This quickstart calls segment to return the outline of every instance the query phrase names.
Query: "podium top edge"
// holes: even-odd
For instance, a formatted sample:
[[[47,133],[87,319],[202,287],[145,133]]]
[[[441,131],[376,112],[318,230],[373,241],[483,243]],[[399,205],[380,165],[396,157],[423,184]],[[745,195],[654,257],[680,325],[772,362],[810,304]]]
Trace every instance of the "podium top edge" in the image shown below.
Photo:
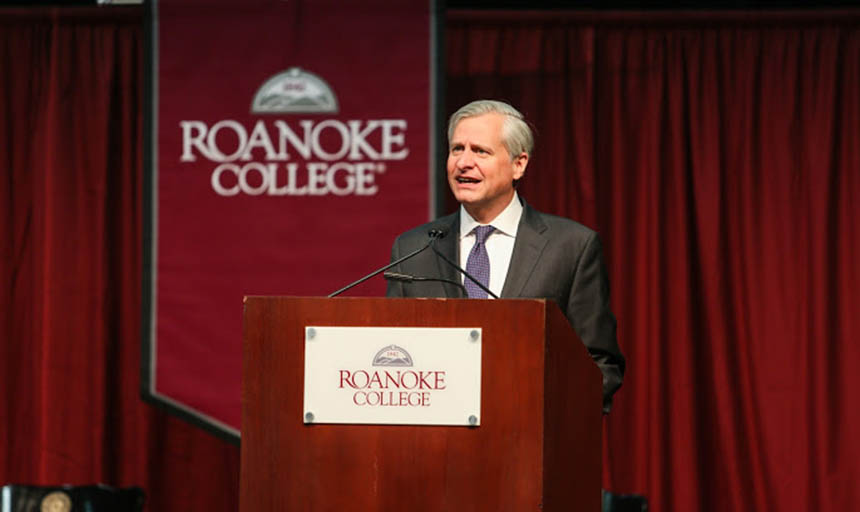
[[[413,297],[335,297],[331,298],[323,296],[302,296],[280,295],[245,295],[243,298],[243,303],[253,300],[309,300],[332,301],[417,301],[456,302],[476,301],[497,302],[506,302],[543,303],[554,302],[550,299],[542,298],[512,298],[490,299],[451,298]]]

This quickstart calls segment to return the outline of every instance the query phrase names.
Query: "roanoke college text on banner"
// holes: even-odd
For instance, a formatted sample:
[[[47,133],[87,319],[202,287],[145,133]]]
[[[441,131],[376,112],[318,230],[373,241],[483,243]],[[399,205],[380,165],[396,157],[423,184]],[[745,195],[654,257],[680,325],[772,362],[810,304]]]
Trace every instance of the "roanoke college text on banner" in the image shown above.
[[[145,311],[147,354],[145,393],[228,435],[238,435],[240,415],[242,297],[246,295],[324,295],[387,261],[391,241],[397,233],[430,217],[431,89],[431,7],[429,3],[316,1],[312,2],[228,1],[207,2],[204,9],[193,0],[162,0],[154,4],[152,133],[149,262]],[[374,280],[350,293],[360,295],[381,295],[385,284]]]

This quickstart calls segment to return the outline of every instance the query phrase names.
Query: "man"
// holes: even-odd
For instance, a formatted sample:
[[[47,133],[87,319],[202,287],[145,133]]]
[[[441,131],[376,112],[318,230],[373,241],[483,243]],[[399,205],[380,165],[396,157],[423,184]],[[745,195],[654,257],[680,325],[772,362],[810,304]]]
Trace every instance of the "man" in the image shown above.
[[[436,247],[452,261],[457,261],[495,294],[503,298],[549,298],[557,302],[603,373],[604,411],[608,413],[613,393],[622,385],[625,361],[616,341],[616,321],[609,307],[609,287],[599,239],[595,232],[574,221],[538,212],[521,200],[515,190],[516,183],[523,177],[533,148],[533,135],[522,114],[510,105],[499,101],[480,100],[465,105],[450,117],[448,129],[449,150],[447,164],[448,183],[460,206],[458,212],[404,233],[394,241],[391,261],[426,245],[429,231],[438,230],[447,234],[436,242]],[[426,251],[398,265],[397,271],[410,275],[462,282],[471,298],[488,298],[487,293],[431,251]],[[391,281],[386,295],[394,297],[463,297],[460,286],[437,281],[403,283]]]

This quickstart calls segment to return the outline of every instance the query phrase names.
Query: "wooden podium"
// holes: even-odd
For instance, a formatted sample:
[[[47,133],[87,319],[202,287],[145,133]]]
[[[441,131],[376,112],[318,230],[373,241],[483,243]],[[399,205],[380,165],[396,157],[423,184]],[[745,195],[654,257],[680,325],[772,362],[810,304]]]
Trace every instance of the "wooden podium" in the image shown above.
[[[240,511],[245,512],[272,511],[572,511],[599,511],[601,502],[601,373],[555,303],[543,300],[507,300],[247,297],[245,303],[244,319]],[[481,423],[479,427],[303,424],[303,387],[305,326],[482,327]]]

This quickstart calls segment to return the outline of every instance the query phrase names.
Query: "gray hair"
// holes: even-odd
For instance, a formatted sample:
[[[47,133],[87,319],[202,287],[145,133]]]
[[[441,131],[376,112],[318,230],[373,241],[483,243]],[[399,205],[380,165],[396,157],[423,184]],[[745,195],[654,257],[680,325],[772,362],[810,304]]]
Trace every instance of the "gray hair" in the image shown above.
[[[502,142],[512,159],[524,152],[530,156],[534,147],[534,139],[533,134],[522,113],[512,106],[505,102],[493,100],[478,100],[467,104],[451,115],[448,125],[448,141],[450,145],[456,125],[464,119],[491,113],[495,113],[504,116]]]

